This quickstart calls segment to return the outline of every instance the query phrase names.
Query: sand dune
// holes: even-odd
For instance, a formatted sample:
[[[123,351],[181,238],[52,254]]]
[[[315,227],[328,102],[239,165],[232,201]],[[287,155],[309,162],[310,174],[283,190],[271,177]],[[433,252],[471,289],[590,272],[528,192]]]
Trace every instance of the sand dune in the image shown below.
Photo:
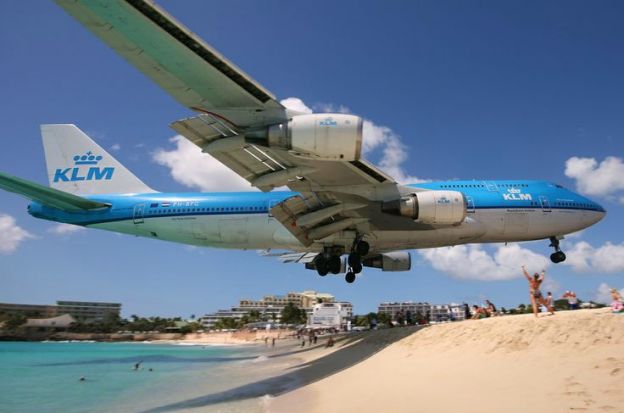
[[[542,316],[537,320],[531,315],[510,316],[432,326],[417,332],[391,345],[362,362],[331,376],[278,397],[270,402],[269,411],[274,412],[442,412],[549,412],[624,412],[624,315],[613,315],[606,309],[558,313],[554,316]]]

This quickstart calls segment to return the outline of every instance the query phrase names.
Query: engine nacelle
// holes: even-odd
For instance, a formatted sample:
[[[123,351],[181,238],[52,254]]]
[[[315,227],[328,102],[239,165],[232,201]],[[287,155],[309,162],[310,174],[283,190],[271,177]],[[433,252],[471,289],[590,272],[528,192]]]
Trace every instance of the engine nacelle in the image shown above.
[[[372,257],[366,258],[362,261],[363,266],[382,269],[382,271],[389,271],[393,272],[402,271],[409,271],[411,268],[411,256],[409,252],[401,251],[383,253]]]
[[[420,223],[427,224],[452,225],[460,224],[465,219],[467,212],[467,205],[464,195],[460,192],[456,191],[433,190],[415,193],[402,198],[397,201],[391,201],[383,204],[383,210],[386,212],[411,218]]]
[[[295,116],[287,123],[270,126],[268,130],[268,142],[270,147],[277,147],[290,150],[295,155],[319,160],[344,161],[354,161],[360,159],[361,154],[363,122],[361,118],[353,115],[343,114],[309,114]]]

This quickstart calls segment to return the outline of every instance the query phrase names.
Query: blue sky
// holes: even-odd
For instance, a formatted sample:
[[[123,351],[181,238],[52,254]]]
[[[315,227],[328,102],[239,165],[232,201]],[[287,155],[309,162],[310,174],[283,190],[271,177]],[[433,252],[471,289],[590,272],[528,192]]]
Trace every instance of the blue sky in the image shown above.
[[[295,96],[315,110],[343,106],[386,129],[387,135],[403,145],[408,159],[395,165],[405,175],[428,179],[546,179],[582,190],[609,210],[606,220],[562,244],[578,258],[573,264],[548,268],[556,295],[571,288],[582,298],[593,298],[602,283],[624,288],[624,164],[624,105],[623,3],[615,1],[581,2],[530,1],[526,2],[398,1],[382,2],[190,1],[159,1],[162,6],[281,99]],[[357,313],[374,310],[379,301],[475,302],[487,297],[505,307],[528,301],[525,280],[499,274],[502,263],[494,261],[499,246],[470,247],[437,257],[448,261],[445,272],[434,269],[427,256],[414,252],[415,264],[409,273],[385,273],[369,270],[354,285],[346,285],[342,277],[325,277],[248,252],[199,249],[93,230],[57,234],[54,225],[28,216],[24,199],[1,192],[0,222],[6,225],[0,243],[0,302],[50,303],[62,299],[121,301],[126,315],[197,315],[235,304],[239,299],[306,289],[330,292],[355,304]],[[156,163],[153,154],[179,151],[168,123],[191,114],[51,2],[0,2],[0,82],[4,100],[0,114],[4,147],[0,154],[0,170],[47,185],[39,129],[41,123],[76,123],[151,186],[164,192],[193,190],[172,177],[170,167]],[[451,270],[458,266],[482,265],[494,280],[474,279],[487,277]],[[546,241],[520,245],[538,254],[549,255]],[[6,235],[17,226],[30,234],[19,242]],[[387,146],[380,144],[368,157],[379,163]]]

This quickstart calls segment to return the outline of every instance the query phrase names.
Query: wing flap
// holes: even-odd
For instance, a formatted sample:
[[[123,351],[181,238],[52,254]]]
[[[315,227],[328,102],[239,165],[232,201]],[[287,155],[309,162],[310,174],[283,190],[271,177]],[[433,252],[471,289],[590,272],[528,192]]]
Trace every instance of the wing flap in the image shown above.
[[[21,178],[16,177],[0,172],[0,188],[18,194],[27,198],[58,209],[72,212],[99,209],[110,207],[110,204],[89,200],[82,197],[44,186]]]

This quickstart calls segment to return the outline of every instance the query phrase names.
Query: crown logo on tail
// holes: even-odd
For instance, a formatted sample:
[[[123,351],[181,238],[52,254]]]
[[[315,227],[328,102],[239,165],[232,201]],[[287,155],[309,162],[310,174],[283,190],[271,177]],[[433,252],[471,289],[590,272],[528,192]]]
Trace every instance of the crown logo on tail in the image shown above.
[[[97,165],[98,162],[104,158],[100,155],[95,155],[90,151],[89,150],[86,154],[82,155],[75,155],[73,158],[75,165]]]

